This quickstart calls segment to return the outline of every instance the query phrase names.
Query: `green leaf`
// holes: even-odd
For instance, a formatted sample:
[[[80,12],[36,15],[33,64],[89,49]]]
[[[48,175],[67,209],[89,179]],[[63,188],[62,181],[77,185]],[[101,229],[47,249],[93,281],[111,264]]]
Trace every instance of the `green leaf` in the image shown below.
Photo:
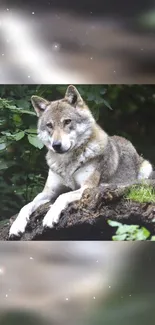
[[[114,227],[118,227],[115,236],[113,236],[113,240],[117,241],[122,240],[132,241],[139,240],[146,240],[150,235],[150,233],[146,228],[142,227],[141,228],[137,225],[130,225],[122,224],[118,222],[109,220],[108,223],[110,226]]]
[[[18,115],[20,114],[14,114],[13,117],[13,119],[16,125],[17,125],[21,124],[22,120],[20,116]]]
[[[0,143],[5,143],[5,136],[1,136],[0,139]],[[1,131],[1,133],[2,133],[2,132]]]
[[[5,143],[1,143],[0,146],[0,150],[4,150],[6,148],[6,144]]]
[[[103,98],[99,96],[95,96],[94,99],[95,102],[98,106],[98,104],[102,104],[103,102]]]
[[[20,113],[32,115],[36,116],[36,113],[35,112],[22,109],[20,109],[19,112]]]
[[[102,99],[103,102],[105,106],[109,108],[111,110],[113,110],[109,103],[104,99]]]
[[[6,132],[5,131],[1,132],[3,134],[7,137],[13,139],[17,141],[23,138],[25,134],[25,132],[23,131],[18,132],[14,134],[9,133],[11,132]]]
[[[19,111],[19,107],[18,109],[15,105],[9,105],[11,104],[7,103],[5,104],[5,108],[9,109],[13,111]]]
[[[136,241],[137,240],[145,240],[150,236],[150,232],[145,228],[143,227],[137,231]]]
[[[155,236],[152,236],[151,239],[151,241],[155,241]]]
[[[118,227],[122,225],[122,224],[116,221],[108,220],[108,224],[113,227]]]
[[[37,129],[28,128],[30,129],[26,129],[25,132],[30,133],[37,134]]]
[[[27,100],[19,99],[21,100],[16,100],[16,103],[18,107],[22,107],[22,108],[27,110],[28,108],[29,110],[30,104]]]
[[[0,160],[0,170],[7,169],[8,167],[8,166],[5,161]]]
[[[16,164],[15,163],[14,161],[10,161],[6,162],[5,161],[1,159],[0,162],[0,170],[9,168],[10,167]]]
[[[3,126],[6,121],[5,119],[0,119],[0,126]]]
[[[128,234],[123,234],[121,235],[116,235],[111,238],[115,241],[124,241],[126,239],[127,235]]]
[[[32,111],[20,108],[21,107],[12,106],[7,107],[12,111],[14,112],[26,114],[32,115],[36,116],[36,113]]]
[[[8,137],[12,137],[12,134],[11,133],[6,131],[3,131],[0,133]]]
[[[132,226],[128,225],[122,225],[118,228],[117,233],[119,235],[126,233],[131,234],[132,234],[136,231],[138,231],[136,230],[140,227],[136,225],[130,225]]]
[[[23,131],[21,131],[13,135],[14,139],[17,141],[21,140],[25,135],[25,132]]]
[[[34,135],[28,134],[28,140],[31,144],[37,148],[42,149],[44,145],[43,144],[38,138],[38,137]]]

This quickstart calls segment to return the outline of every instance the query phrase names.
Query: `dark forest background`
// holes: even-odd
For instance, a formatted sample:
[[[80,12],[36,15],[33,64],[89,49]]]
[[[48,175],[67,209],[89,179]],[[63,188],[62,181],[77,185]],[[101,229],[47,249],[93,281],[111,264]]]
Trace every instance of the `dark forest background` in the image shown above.
[[[6,220],[17,213],[21,207],[34,198],[37,193],[42,190],[48,171],[45,160],[46,149],[38,139],[36,130],[37,118],[30,101],[31,95],[36,94],[50,100],[58,99],[63,97],[67,86],[61,85],[0,85],[0,200],[1,204],[0,213],[0,221]],[[155,165],[155,85],[77,85],[78,89],[92,111],[97,121],[105,130],[110,135],[116,134],[121,135],[131,140],[136,147],[139,153],[147,158]]]

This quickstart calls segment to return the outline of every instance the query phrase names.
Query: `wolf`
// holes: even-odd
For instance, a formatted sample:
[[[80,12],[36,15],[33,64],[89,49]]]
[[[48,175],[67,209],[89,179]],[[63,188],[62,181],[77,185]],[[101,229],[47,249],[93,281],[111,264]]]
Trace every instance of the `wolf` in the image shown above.
[[[85,189],[96,187],[109,183],[116,184],[120,183],[122,184],[129,183],[137,179],[141,180],[150,178],[153,171],[151,163],[147,160],[140,156],[131,142],[124,138],[119,136],[110,136],[98,125],[89,108],[74,85],[68,85],[64,98],[57,100],[51,102],[35,95],[31,97],[31,101],[38,117],[38,136],[47,148],[48,150],[46,157],[47,164],[49,168],[47,180],[45,185],[43,191],[36,196],[33,201],[27,204],[20,210],[19,214],[10,229],[9,236],[20,236],[25,230],[28,221],[31,215],[38,207],[47,202],[54,201],[51,205],[43,220],[43,227],[52,228],[59,220],[62,211],[66,208],[69,203],[80,200]]]

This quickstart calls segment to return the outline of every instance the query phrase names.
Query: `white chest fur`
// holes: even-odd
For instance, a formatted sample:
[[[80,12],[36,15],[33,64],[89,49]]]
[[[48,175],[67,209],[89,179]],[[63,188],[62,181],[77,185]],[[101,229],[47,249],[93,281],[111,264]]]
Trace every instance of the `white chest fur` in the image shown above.
[[[78,157],[74,157],[66,156],[63,155],[58,157],[60,158],[58,160],[57,155],[52,155],[47,157],[47,161],[49,166],[52,171],[59,175],[62,179],[63,184],[69,187],[73,190],[79,188],[92,173],[95,169],[92,162],[90,164],[89,159],[89,158],[82,154]]]
[[[73,176],[75,181],[75,183],[78,188],[82,186],[89,178],[93,173],[95,170],[95,166],[91,163],[87,163],[86,165],[82,167],[77,171],[75,172]]]

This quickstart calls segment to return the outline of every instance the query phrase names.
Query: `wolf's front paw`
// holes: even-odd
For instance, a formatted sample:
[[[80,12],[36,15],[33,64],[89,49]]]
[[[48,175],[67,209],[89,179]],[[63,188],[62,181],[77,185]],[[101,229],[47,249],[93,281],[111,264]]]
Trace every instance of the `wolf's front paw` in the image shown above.
[[[9,237],[19,236],[23,233],[24,233],[27,223],[27,222],[26,218],[20,218],[22,219],[16,220],[14,221],[10,229],[9,233]]]
[[[56,223],[58,223],[59,219],[60,216],[62,211],[61,208],[55,207],[54,204],[53,204],[45,216],[43,220],[43,227],[53,228]]]
[[[14,222],[13,223],[10,229],[9,233],[9,237],[19,236],[23,233],[24,233],[27,223],[29,219],[30,213],[30,204],[28,204],[24,206],[20,211],[18,216]]]

